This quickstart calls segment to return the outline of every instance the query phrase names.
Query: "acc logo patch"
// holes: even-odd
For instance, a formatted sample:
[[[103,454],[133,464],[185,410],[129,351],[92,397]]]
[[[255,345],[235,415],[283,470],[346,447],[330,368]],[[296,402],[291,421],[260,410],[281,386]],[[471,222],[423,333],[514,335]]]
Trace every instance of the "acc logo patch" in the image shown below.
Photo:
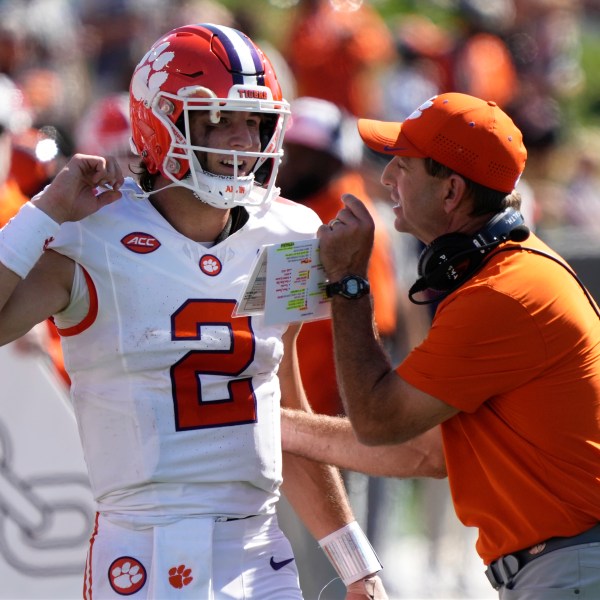
[[[153,236],[149,234],[141,232],[133,232],[121,239],[121,242],[125,247],[133,252],[140,254],[144,254],[152,252],[158,249],[161,245],[159,241]]]
[[[111,587],[117,593],[121,595],[130,595],[135,593],[143,587],[147,578],[146,570],[140,561],[134,558],[126,556],[115,559],[109,569],[108,576]]]
[[[206,254],[201,257],[199,262],[199,266],[202,272],[207,275],[212,276],[216,276],[221,272],[222,268],[222,264],[220,260],[214,255]]]

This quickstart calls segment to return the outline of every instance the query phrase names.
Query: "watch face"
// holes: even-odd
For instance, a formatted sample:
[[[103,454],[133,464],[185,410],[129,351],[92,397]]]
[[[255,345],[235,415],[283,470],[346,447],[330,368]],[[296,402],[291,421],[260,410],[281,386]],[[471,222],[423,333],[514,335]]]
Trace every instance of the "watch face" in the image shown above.
[[[339,282],[329,283],[326,286],[326,294],[330,299],[333,295],[338,294],[349,299],[357,299],[369,293],[370,288],[369,283],[366,279],[356,275],[348,275]]]
[[[355,279],[349,279],[346,283],[346,288],[347,292],[351,295],[355,295],[358,293],[359,289],[358,281]]]

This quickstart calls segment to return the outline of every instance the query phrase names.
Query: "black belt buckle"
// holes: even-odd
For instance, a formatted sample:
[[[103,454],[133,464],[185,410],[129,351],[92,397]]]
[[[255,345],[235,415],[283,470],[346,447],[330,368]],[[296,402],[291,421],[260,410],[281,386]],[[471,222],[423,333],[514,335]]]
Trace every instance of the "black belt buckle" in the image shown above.
[[[519,561],[517,557],[513,555],[506,555],[491,563],[487,568],[485,573],[492,586],[495,590],[499,590],[503,585],[505,586],[511,583],[515,575],[519,572],[520,568]]]
[[[492,567],[491,563],[485,570],[485,574],[494,590],[498,591],[500,589],[501,585],[501,584],[496,578],[492,568]]]

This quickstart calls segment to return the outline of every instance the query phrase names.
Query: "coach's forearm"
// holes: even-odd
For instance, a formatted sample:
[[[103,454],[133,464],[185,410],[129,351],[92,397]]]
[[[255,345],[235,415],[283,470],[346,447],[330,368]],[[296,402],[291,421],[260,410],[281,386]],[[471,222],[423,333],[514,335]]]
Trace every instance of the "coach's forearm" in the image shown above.
[[[425,477],[442,478],[447,476],[440,431],[437,427],[405,443],[386,446],[366,446],[358,441],[347,418],[305,413],[301,411],[282,409],[282,433],[283,449],[287,452],[350,470],[361,472],[375,476],[408,478],[409,477]]]

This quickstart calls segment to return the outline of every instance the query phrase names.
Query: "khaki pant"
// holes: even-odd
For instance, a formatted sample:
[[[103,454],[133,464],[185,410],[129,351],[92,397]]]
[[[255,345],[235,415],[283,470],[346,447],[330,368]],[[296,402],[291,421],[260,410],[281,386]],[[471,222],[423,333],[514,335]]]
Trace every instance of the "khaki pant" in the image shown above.
[[[600,541],[553,551],[532,561],[516,574],[509,589],[503,586],[499,591],[499,600],[600,600]]]

